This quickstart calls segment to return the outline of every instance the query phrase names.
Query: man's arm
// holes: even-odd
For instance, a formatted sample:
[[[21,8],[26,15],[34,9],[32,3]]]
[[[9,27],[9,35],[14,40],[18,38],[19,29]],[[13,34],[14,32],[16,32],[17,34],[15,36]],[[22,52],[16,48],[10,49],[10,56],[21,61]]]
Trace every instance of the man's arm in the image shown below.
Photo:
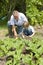
[[[18,38],[17,31],[16,33],[16,28],[13,24],[12,26],[12,30],[14,33],[14,37],[17,38]]]

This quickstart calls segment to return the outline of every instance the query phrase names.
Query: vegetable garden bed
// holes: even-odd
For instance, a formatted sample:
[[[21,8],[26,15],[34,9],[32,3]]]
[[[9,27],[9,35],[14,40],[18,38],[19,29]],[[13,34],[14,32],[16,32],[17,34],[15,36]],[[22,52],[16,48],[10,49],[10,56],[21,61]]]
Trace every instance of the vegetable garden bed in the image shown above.
[[[43,40],[38,39],[36,38],[32,38],[31,42],[30,40],[28,40],[20,38],[16,39],[10,38],[12,39],[8,38],[7,39],[1,40],[0,41],[0,65],[43,65]]]

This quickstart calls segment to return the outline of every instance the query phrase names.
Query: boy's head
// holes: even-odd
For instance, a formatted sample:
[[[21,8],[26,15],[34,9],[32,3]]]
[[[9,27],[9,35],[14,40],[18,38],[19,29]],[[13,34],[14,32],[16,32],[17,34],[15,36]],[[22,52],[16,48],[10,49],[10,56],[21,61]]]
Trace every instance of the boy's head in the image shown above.
[[[29,22],[26,22],[22,25],[26,28],[29,26]]]

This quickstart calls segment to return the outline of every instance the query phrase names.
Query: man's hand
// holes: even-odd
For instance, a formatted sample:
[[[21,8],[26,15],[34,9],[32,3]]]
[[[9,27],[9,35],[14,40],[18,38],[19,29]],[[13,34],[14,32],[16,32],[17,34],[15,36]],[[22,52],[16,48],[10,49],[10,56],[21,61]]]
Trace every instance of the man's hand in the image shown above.
[[[18,34],[17,34],[15,26],[12,26],[12,30],[14,34],[14,38],[18,38]]]

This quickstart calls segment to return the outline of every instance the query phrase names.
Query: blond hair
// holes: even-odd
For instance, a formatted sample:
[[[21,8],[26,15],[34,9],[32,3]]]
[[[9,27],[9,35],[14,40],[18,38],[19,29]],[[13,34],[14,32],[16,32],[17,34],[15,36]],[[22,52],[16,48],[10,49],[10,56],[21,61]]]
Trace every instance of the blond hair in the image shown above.
[[[28,27],[29,26],[29,22],[25,22],[23,25],[24,27]]]

